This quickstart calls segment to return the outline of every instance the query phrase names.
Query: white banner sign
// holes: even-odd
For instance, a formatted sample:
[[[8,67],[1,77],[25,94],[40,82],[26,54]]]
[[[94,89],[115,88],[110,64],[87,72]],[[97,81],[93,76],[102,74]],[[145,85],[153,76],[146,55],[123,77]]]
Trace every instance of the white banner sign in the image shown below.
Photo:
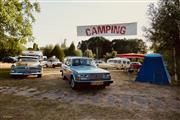
[[[81,26],[77,26],[77,36],[115,36],[130,35],[137,35],[137,24],[135,21],[134,23],[130,23],[116,24],[99,25],[95,25]]]

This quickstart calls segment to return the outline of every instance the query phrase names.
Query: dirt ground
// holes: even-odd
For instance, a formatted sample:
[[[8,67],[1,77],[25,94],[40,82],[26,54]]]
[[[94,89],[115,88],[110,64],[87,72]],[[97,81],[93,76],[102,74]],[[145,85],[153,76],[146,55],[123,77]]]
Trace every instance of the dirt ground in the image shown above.
[[[66,119],[97,120],[101,120],[138,119],[136,120],[142,119],[153,120],[155,119],[170,120],[168,119],[177,120],[180,118],[180,91],[179,87],[171,86],[164,86],[154,85],[146,83],[139,83],[134,81],[136,73],[129,74],[123,71],[117,70],[110,70],[111,75],[114,83],[104,89],[94,88],[96,87],[81,88],[77,90],[72,90],[69,85],[67,81],[62,80],[59,72],[60,68],[44,68],[44,74],[42,78],[37,78],[33,76],[30,76],[26,78],[17,78],[13,79],[8,76],[3,76],[3,70],[4,71],[8,72],[10,65],[1,63],[0,66],[1,67],[0,72],[2,73],[0,77],[0,119],[27,120],[53,120]]]

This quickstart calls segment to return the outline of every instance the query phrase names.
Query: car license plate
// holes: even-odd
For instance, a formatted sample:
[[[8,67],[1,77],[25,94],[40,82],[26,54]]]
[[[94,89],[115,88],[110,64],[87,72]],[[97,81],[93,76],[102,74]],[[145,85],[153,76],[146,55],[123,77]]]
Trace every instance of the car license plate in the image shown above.
[[[95,81],[91,82],[91,85],[102,85],[103,83],[103,81]]]

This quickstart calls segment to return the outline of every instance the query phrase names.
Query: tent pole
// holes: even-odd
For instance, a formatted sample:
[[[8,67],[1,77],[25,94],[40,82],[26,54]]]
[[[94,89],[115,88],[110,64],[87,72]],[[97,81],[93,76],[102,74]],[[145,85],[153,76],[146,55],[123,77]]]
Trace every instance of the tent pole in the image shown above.
[[[173,52],[174,62],[174,69],[175,75],[174,73],[175,77],[175,81],[177,81],[177,74],[176,67],[177,69],[176,61],[176,57],[175,48],[173,48]]]

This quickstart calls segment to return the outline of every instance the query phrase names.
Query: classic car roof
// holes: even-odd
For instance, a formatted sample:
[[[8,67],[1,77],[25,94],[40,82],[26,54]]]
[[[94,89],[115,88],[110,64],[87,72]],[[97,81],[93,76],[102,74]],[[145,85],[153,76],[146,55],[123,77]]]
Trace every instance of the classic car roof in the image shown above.
[[[17,58],[31,58],[38,59],[38,57],[36,56],[20,56]]]

